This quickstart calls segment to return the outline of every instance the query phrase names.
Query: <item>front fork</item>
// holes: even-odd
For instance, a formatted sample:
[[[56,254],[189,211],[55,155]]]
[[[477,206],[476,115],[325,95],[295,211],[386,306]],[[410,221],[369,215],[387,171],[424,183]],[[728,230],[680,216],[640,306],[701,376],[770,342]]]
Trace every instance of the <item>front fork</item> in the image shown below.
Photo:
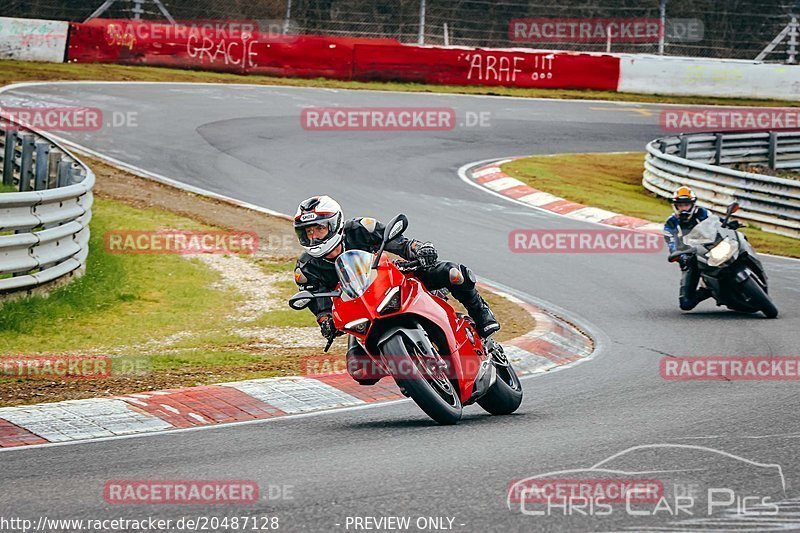
[[[482,343],[487,356],[482,362],[474,383],[473,391],[469,399],[466,403],[471,403],[484,395],[495,385],[497,378],[497,366],[508,366],[509,364],[501,345],[489,337]]]

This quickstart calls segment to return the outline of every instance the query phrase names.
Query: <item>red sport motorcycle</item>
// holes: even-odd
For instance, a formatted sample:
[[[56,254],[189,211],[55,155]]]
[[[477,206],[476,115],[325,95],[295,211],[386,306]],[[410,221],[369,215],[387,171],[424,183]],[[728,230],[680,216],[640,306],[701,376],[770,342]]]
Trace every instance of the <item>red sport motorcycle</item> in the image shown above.
[[[387,225],[379,251],[374,254],[360,250],[345,251],[336,258],[335,267],[339,280],[336,291],[321,293],[299,292],[289,300],[290,307],[296,310],[305,309],[314,298],[333,298],[333,321],[341,334],[347,333],[354,337],[367,354],[368,374],[378,378],[389,376],[394,378],[402,393],[414,400],[423,411],[439,424],[456,424],[462,416],[462,407],[476,402],[489,413],[499,415],[514,413],[521,403],[523,395],[521,384],[501,345],[492,339],[481,340],[470,317],[456,312],[441,294],[429,292],[414,274],[419,267],[418,261],[390,261],[383,253],[386,243],[402,234],[408,227],[408,219],[400,213]],[[334,339],[330,337],[324,351],[329,349]]]

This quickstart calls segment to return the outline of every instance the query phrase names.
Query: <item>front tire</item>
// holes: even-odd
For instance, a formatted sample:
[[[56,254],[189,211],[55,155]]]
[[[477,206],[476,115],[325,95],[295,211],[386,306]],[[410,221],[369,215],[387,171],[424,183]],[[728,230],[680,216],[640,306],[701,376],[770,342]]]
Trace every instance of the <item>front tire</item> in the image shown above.
[[[441,373],[440,379],[430,375],[422,366],[416,356],[419,355],[419,349],[413,346],[402,333],[396,333],[381,346],[381,352],[385,359],[391,362],[395,369],[404,369],[402,373],[404,379],[394,378],[397,383],[428,416],[438,423],[444,425],[455,425],[462,417],[462,406],[457,389],[450,382],[445,374]]]
[[[751,275],[742,285],[742,289],[750,299],[754,308],[761,310],[767,318],[776,318],[778,315],[778,310],[766,292],[758,282]]]

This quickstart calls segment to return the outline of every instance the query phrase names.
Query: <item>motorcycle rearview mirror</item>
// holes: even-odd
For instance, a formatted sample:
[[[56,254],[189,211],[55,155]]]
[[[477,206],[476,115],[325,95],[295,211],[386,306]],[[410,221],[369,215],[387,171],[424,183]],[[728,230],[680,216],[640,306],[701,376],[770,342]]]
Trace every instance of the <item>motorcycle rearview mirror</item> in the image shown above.
[[[314,297],[314,295],[308,291],[301,291],[296,294],[289,299],[289,305],[292,309],[297,310],[301,310],[306,308]]]
[[[374,260],[371,266],[372,269],[377,268],[382,254],[387,243],[405,232],[408,226],[408,218],[402,213],[396,216],[386,225],[381,245],[375,256]]]
[[[727,227],[727,225],[732,214],[738,211],[740,207],[739,203],[735,201],[729,205],[726,211],[726,215],[722,223],[723,227]]]
[[[384,243],[388,242],[405,232],[408,226],[408,218],[403,214],[399,214],[390,221],[384,232]]]

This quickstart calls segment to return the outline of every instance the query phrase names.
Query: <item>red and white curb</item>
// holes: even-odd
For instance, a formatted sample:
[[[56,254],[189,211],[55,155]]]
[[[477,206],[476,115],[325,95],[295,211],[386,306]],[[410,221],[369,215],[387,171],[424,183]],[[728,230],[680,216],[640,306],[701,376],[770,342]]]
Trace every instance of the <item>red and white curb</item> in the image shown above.
[[[176,429],[255,420],[354,406],[403,398],[393,381],[386,377],[374,386],[360,386],[345,372],[303,377],[286,377],[258,379],[213,385],[124,395],[116,397],[75,400],[15,407],[0,408],[0,448],[6,448],[166,431]],[[593,348],[592,339],[572,325],[546,311],[482,283],[483,288],[493,291],[521,306],[536,319],[536,328],[524,335],[503,343],[507,354],[520,375],[545,372],[589,356]]]
[[[639,218],[624,215],[570,201],[543,191],[538,190],[503,172],[500,166],[519,158],[514,158],[483,164],[479,163],[466,170],[465,175],[471,182],[497,194],[501,195],[530,206],[577,220],[645,232],[662,234],[664,225]]]

